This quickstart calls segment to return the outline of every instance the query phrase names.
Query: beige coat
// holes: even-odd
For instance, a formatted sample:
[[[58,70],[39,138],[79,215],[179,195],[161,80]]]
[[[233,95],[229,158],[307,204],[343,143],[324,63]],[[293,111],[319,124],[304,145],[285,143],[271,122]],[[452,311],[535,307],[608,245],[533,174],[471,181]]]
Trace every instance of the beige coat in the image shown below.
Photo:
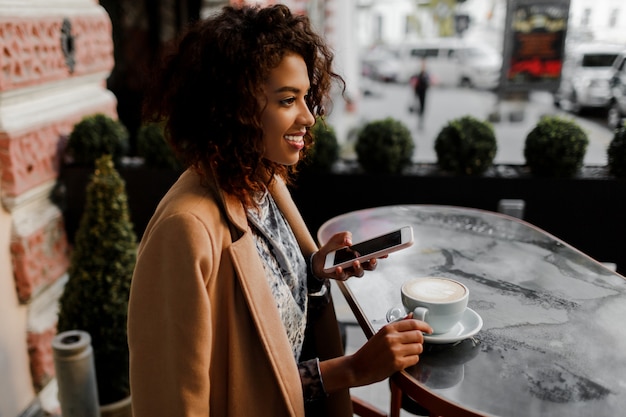
[[[134,417],[184,417],[228,416],[255,417],[304,416],[303,394],[296,364],[249,229],[245,212],[239,199],[202,187],[199,176],[187,170],[164,197],[147,227],[141,242],[130,296],[128,325],[131,389]],[[306,257],[317,248],[284,184],[279,180],[270,191],[291,226]],[[322,359],[342,354],[333,307],[331,303],[324,319],[315,324],[324,352],[319,352]],[[351,416],[348,390],[330,397],[325,415]]]

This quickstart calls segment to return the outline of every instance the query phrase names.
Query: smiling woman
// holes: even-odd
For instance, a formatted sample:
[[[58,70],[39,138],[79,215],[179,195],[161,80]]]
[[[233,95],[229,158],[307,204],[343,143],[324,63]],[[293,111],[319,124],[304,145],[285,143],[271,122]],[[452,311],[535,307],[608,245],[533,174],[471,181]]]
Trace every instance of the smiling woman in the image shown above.
[[[188,168],[162,199],[142,236],[132,283],[128,321],[133,417],[208,416],[352,416],[349,388],[379,381],[419,360],[424,333],[432,331],[426,323],[412,319],[389,324],[353,355],[343,356],[341,339],[329,288],[329,279],[344,280],[376,268],[377,258],[326,271],[322,270],[327,253],[352,244],[350,231],[337,232],[325,245],[318,249],[286,187],[291,173],[314,142],[310,130],[325,109],[333,81],[343,86],[343,79],[332,70],[333,55],[303,15],[292,15],[286,6],[262,7],[225,7],[221,12],[191,26],[166,56],[147,97],[145,112],[153,121],[164,122],[167,138]]]

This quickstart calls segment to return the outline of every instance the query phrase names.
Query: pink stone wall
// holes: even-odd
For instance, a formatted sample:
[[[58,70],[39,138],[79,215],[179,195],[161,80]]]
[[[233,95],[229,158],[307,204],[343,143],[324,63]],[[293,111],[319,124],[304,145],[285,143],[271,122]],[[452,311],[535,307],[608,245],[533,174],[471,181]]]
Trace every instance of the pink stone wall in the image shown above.
[[[27,343],[30,362],[31,373],[35,389],[39,390],[45,386],[55,375],[54,358],[51,347],[52,341],[56,333],[56,327],[45,330],[39,333],[29,332],[27,336]]]
[[[71,17],[71,32],[76,65],[73,74],[66,63],[61,41],[61,30],[64,16],[48,16],[39,18],[6,16],[0,18],[0,38],[3,42],[0,58],[0,90],[8,90],[63,79],[72,75],[76,76],[112,70],[113,64],[113,44],[111,34],[112,30],[110,20],[106,14],[84,16]]]
[[[72,73],[66,62],[62,46],[62,34],[63,16],[27,17],[0,17],[0,39],[2,43],[0,54],[0,91],[10,90],[95,73],[108,74],[114,65],[111,21],[106,13],[84,16],[74,16],[70,19],[71,25],[71,49],[74,53],[75,66]],[[44,126],[32,126],[28,131],[14,132],[0,131],[0,164],[2,171],[3,193],[9,197],[14,197],[40,184],[57,177],[59,168],[58,144],[62,135],[67,135],[82,116],[100,112],[116,117],[115,103],[109,103],[103,108],[82,108],[80,114],[73,114]]]
[[[67,15],[42,15],[34,9],[27,9],[31,13],[4,13],[0,18],[0,93],[11,92],[11,97],[25,97],[46,95],[45,84],[63,86],[65,92],[71,92],[74,87],[89,85],[91,89],[84,89],[103,95],[97,100],[87,96],[84,106],[65,110],[61,107],[53,109],[59,117],[38,117],[39,122],[27,123],[11,120],[12,126],[0,129],[0,188],[4,205],[13,211],[13,218],[22,218],[27,214],[20,202],[31,198],[29,192],[54,182],[59,174],[63,140],[82,117],[96,113],[104,113],[116,119],[117,115],[115,98],[106,89],[106,78],[114,66],[111,22],[106,12],[97,5],[97,1],[90,2],[94,7],[77,7]],[[48,218],[34,221],[35,227],[16,227],[14,219],[9,248],[0,249],[10,251],[12,270],[16,293],[21,305],[27,308],[67,272],[70,251],[61,213],[55,216],[48,210]],[[24,329],[23,337],[27,346],[33,390],[38,393],[55,375],[51,342],[56,332],[56,320],[43,321],[47,324],[36,329]],[[64,17],[70,18],[71,32],[62,35]],[[69,66],[64,50],[73,52],[73,67]],[[43,199],[36,204],[50,205],[49,200]],[[64,82],[72,78],[77,79],[65,87]],[[14,207],[6,201],[16,202]],[[25,95],[21,89],[28,89]]]
[[[114,117],[118,115],[113,101],[104,106],[100,105],[92,108],[83,108],[81,112],[69,115],[63,120],[57,120],[47,125],[33,127],[29,130],[17,133],[9,133],[0,131],[0,164],[3,168],[0,179],[4,196],[15,197],[41,184],[54,179],[58,177],[60,165],[61,138],[69,134],[74,126],[85,115],[99,112]]]
[[[70,250],[66,236],[62,217],[60,213],[58,217],[52,220],[42,228],[27,236],[14,236],[10,246],[18,299],[22,302],[27,302],[31,297],[63,275],[69,266],[69,254]]]

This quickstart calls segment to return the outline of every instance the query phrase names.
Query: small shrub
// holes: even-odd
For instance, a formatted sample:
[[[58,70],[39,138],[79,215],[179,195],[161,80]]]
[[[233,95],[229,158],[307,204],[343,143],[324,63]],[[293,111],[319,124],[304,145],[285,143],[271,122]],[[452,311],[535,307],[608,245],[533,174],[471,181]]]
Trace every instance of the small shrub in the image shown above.
[[[441,169],[459,174],[474,175],[484,173],[492,164],[497,151],[497,144],[494,130],[491,124],[477,119],[471,116],[465,116],[449,122],[439,133],[435,141],[435,147],[438,163]]]
[[[314,139],[314,143],[307,158],[304,162],[303,167],[304,170],[314,172],[329,172],[334,164],[339,158],[339,146],[334,128],[326,123],[326,120],[319,118],[311,130],[312,135]]]
[[[146,166],[152,168],[164,169],[181,170],[182,165],[177,158],[174,152],[167,142],[161,125],[154,123],[142,125],[139,129],[137,135],[137,154],[142,157]]]
[[[127,129],[121,122],[103,114],[95,114],[85,117],[75,125],[68,139],[66,152],[72,163],[81,166],[94,167],[96,160],[106,154],[111,155],[114,163],[119,166],[122,156],[128,155],[129,149],[129,134]]]
[[[366,124],[358,134],[355,149],[357,156],[357,160],[365,172],[372,173],[401,173],[403,169],[411,164],[415,146],[409,130],[402,122],[392,118],[385,118],[387,119],[372,121]]]
[[[87,186],[85,207],[76,236],[68,273],[69,278],[59,302],[58,331],[83,330],[91,334],[99,399],[101,404],[109,404],[127,397],[130,393],[128,377],[129,367],[126,325],[128,301],[131,281],[136,259],[137,240],[130,217],[124,181],[116,170],[109,155],[105,155],[96,161],[96,169]]]
[[[616,129],[612,140],[607,151],[609,172],[616,177],[621,178],[626,178],[626,126],[623,125]]]
[[[543,116],[527,136],[525,142],[524,155],[526,160],[526,164],[534,175],[550,177],[573,177],[583,165],[585,155],[589,140],[586,134],[575,121],[555,116]]]

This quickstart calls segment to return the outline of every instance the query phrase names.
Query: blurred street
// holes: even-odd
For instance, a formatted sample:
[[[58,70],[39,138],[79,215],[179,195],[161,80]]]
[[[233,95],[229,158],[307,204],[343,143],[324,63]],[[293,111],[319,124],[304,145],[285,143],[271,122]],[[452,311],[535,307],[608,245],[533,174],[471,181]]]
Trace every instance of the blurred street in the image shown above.
[[[362,90],[370,92],[359,98],[356,114],[346,114],[342,106],[336,104],[330,119],[331,123],[336,126],[339,136],[344,135],[348,144],[353,144],[354,138],[346,124],[350,123],[360,125],[368,121],[392,117],[401,121],[409,128],[416,144],[416,149],[413,158],[415,162],[436,162],[436,155],[433,147],[435,139],[441,129],[452,119],[468,115],[487,121],[490,114],[498,110],[501,117],[500,121],[493,124],[498,144],[498,151],[494,162],[504,164],[524,164],[523,148],[526,136],[536,124],[541,116],[548,114],[558,114],[568,118],[574,118],[587,133],[589,138],[589,144],[585,158],[585,165],[606,165],[606,150],[614,134],[606,126],[605,116],[602,112],[584,113],[580,117],[554,107],[551,93],[538,91],[531,93],[528,101],[503,101],[498,104],[498,98],[495,92],[464,88],[431,87],[428,92],[423,126],[419,128],[417,114],[409,112],[409,106],[413,99],[412,92],[408,84],[384,83],[363,79]],[[514,118],[518,115],[524,115],[520,121]],[[347,152],[347,157],[354,156]]]

